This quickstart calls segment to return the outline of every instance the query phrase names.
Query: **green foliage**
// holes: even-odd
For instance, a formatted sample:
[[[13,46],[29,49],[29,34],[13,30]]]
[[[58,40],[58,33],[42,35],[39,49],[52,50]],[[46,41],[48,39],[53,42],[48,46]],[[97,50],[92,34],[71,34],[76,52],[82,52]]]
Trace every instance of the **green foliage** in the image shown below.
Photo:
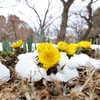
[[[13,43],[11,41],[9,44],[9,48],[10,52],[13,52],[14,51],[12,47],[11,49],[10,45]]]
[[[50,39],[48,38],[47,42],[49,42],[50,44]]]
[[[35,51],[36,49],[36,42],[35,44]]]
[[[13,50],[10,46],[10,44],[8,40],[2,42],[2,46],[3,52],[13,52]]]
[[[6,52],[0,51],[0,56],[10,55],[14,55],[14,52]]]
[[[23,48],[26,52],[27,50],[26,40],[23,44]]]
[[[43,43],[47,42],[50,42],[50,39],[45,36],[45,34],[40,34],[39,37],[39,41],[40,43],[45,42]]]
[[[44,34],[40,34],[39,37],[39,42],[41,43],[42,42],[46,42],[46,38]]]
[[[71,92],[70,91],[70,88],[68,87],[69,88],[64,88],[64,92],[67,93]]]
[[[0,56],[2,56],[4,52],[0,51]]]
[[[32,50],[33,36],[31,35],[29,35],[26,40],[27,41],[23,42],[23,49],[26,51],[31,52]],[[15,50],[9,46],[13,43],[11,42],[10,42],[7,40],[2,42],[2,46],[3,52],[13,52]],[[40,34],[40,42],[50,42],[50,39],[48,37],[47,40],[44,34],[42,34],[42,37]],[[35,50],[36,48],[36,42],[35,44]]]
[[[31,34],[27,39],[28,52],[31,52],[32,51],[32,47],[33,37]]]

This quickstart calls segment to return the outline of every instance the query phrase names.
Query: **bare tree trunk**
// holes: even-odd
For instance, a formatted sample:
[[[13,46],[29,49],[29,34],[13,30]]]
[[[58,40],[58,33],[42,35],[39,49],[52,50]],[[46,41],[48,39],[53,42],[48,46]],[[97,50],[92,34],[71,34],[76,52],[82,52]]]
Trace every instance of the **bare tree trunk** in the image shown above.
[[[74,1],[75,0],[68,0],[66,3],[64,0],[60,0],[63,4],[63,11],[62,16],[62,20],[60,28],[60,34],[58,34],[57,41],[57,42],[60,41],[64,41],[65,39],[66,34],[66,30],[68,19],[68,12],[70,7]]]
[[[88,28],[85,33],[80,39],[81,40],[86,40],[88,38],[88,34],[89,35],[92,28],[92,24],[90,23],[88,26]]]
[[[15,22],[12,21],[12,24],[14,32],[15,40],[17,40],[17,35],[16,30],[16,26]]]

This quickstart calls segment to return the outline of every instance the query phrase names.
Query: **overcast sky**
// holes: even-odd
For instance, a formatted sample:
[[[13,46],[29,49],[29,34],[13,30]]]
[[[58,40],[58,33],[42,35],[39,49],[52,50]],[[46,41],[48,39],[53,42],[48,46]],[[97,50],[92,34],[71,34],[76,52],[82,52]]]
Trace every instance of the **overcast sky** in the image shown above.
[[[21,0],[4,0],[0,0],[0,15],[4,15],[6,17],[11,14],[16,15],[22,20],[28,23],[32,29],[35,26],[33,25],[37,26],[38,25],[37,18],[36,14],[34,14],[34,11],[27,6],[24,0],[22,0],[20,1],[22,2],[18,2]],[[63,7],[61,2],[59,1],[61,0],[51,0],[51,2],[50,11],[48,16],[49,18],[52,17],[54,18],[52,20],[54,24],[59,24],[59,23],[61,19],[61,15]],[[42,19],[44,16],[44,14],[46,10],[48,2],[48,0],[27,0],[31,2],[31,6],[33,6],[34,3],[34,6],[41,17]],[[70,10],[71,11],[76,11],[83,8],[90,0],[85,0],[88,2],[81,2],[81,0],[75,0],[75,1],[72,6]],[[97,1],[99,2],[96,2],[93,6],[93,8],[96,8],[100,6],[100,0]]]

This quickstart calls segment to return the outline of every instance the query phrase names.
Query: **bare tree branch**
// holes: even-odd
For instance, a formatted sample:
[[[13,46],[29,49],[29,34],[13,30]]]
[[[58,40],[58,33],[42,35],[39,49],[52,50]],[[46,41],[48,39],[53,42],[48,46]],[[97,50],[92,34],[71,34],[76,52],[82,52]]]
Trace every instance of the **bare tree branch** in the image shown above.
[[[36,9],[35,8],[30,6],[27,0],[25,0],[27,5],[28,5],[29,8],[33,9],[33,10],[36,14],[39,20],[41,26],[42,22],[41,19]]]
[[[79,16],[85,20],[87,24],[88,27],[85,31],[85,32],[80,35],[80,37],[81,35],[80,40],[86,40],[91,31],[93,23],[93,11],[92,7],[93,3],[97,2],[99,0],[90,0],[90,1],[87,5],[86,7],[87,11],[87,15],[83,15],[82,10],[78,13],[74,13],[74,14]]]
[[[95,0],[93,3],[97,2],[99,0]]]
[[[5,6],[7,7],[0,6],[0,10],[2,8],[5,9],[3,8],[8,8],[18,6],[16,5],[12,5],[10,6]],[[1,1],[0,2],[1,6],[3,2],[7,1],[8,0],[3,0]]]
[[[43,22],[43,26],[45,26],[46,21],[48,12],[49,12],[50,4],[50,0],[48,0],[48,6],[46,11],[45,14]]]
[[[44,16],[43,21],[42,20],[36,9],[34,7],[30,6],[28,1],[26,0],[25,0],[27,5],[28,5],[29,8],[33,9],[39,20],[40,30],[42,29],[42,32],[45,28],[43,27],[45,27],[47,16],[49,11],[50,5],[50,0],[48,0],[48,4],[47,9]]]
[[[7,0],[3,0],[1,1],[0,2],[1,3],[6,1]]]
[[[88,3],[87,7],[88,15],[88,17],[84,16],[85,17],[81,16],[82,17],[86,20],[86,21],[88,25],[88,28],[85,33],[81,38],[81,40],[83,40],[87,39],[88,36],[91,30],[92,26],[92,16],[93,18],[92,12],[92,8],[93,0],[92,0]]]
[[[26,3],[28,7],[32,9],[34,11],[38,18],[39,24],[39,34],[41,38],[42,40],[42,38],[46,38],[45,35],[45,31],[48,27],[49,25],[50,27],[51,23],[47,23],[47,18],[50,8],[50,4],[51,4],[50,0],[48,0],[48,3],[47,8],[44,14],[44,17],[42,19],[41,17],[37,11],[33,5],[33,7],[29,5],[31,4],[27,1],[29,0],[25,0]],[[50,20],[51,20],[51,19],[50,18]]]
[[[5,7],[1,6],[0,9],[3,8],[1,9],[7,8],[14,7],[18,5],[12,5],[10,6]]]
[[[59,0],[64,4],[65,4],[65,1],[63,0]]]

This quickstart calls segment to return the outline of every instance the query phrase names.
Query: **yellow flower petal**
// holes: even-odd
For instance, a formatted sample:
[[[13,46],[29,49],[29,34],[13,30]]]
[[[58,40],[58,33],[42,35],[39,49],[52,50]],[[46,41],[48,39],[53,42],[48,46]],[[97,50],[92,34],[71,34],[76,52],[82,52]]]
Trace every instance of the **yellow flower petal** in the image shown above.
[[[79,45],[78,44],[70,43],[66,52],[68,56],[69,55],[74,55],[77,50],[79,47]]]
[[[47,43],[49,42],[45,43],[42,43],[38,44],[36,48],[38,52],[42,52],[40,51],[51,48],[53,46],[52,43]]]
[[[91,44],[91,42],[87,41],[81,41],[78,43],[79,47],[81,47],[86,49],[90,48]]]
[[[43,64],[43,68],[47,71],[49,68],[54,67],[57,65],[60,59],[60,53],[57,48],[51,47],[48,49],[42,50],[42,52],[39,52],[38,59],[39,57],[38,62],[41,62],[39,63]]]
[[[68,45],[70,45],[62,41],[61,41],[57,43],[57,48],[61,51],[66,52],[67,48],[68,50]]]
[[[18,48],[22,46],[22,40],[20,40],[10,45],[10,47],[14,48],[14,49]]]

